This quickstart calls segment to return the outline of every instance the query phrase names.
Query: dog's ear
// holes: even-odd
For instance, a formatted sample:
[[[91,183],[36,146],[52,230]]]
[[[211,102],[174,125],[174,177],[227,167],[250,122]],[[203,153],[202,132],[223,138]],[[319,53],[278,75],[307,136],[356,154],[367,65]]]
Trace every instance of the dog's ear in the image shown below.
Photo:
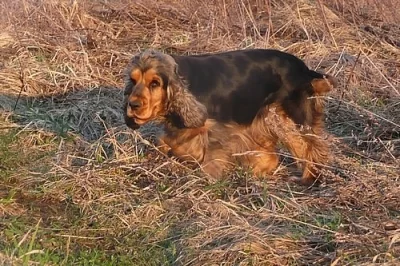
[[[126,67],[123,72],[123,80],[124,84],[123,93],[124,97],[130,95],[132,92],[134,85],[131,76],[131,74],[134,69],[134,63],[138,61],[138,55],[134,56]]]
[[[168,85],[167,91],[168,99],[170,106],[170,111],[175,114],[179,116],[183,123],[185,127],[192,128],[200,127],[204,126],[206,120],[208,116],[206,107],[198,101],[192,93],[188,89],[186,82],[179,76],[177,64],[174,64],[173,74],[170,78]]]
[[[129,78],[131,77],[125,77],[124,80],[124,86],[123,93],[124,97],[125,97],[129,96],[132,92],[134,85],[131,79]]]

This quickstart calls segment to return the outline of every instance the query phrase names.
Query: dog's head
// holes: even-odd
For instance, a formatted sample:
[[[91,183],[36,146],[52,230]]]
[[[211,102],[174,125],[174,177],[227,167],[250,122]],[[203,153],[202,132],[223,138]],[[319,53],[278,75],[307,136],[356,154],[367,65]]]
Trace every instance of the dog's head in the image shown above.
[[[127,69],[126,75],[124,97],[124,104],[125,122],[131,128],[136,129],[150,121],[165,120],[168,115],[172,115],[179,118],[184,126],[190,128],[203,126],[207,117],[207,111],[205,106],[198,102],[192,94],[188,90],[184,80],[178,74],[178,66],[174,58],[169,55],[152,50],[147,50],[133,57]]]

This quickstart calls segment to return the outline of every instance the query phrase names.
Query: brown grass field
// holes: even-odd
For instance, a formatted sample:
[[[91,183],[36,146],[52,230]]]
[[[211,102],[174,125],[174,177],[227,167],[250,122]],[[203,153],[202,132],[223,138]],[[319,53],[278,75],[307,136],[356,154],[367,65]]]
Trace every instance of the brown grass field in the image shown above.
[[[394,0],[152,0],[141,1],[117,0],[82,1],[30,0],[0,1],[0,265],[400,265],[400,1]],[[122,111],[123,70],[134,53],[150,47],[170,53],[189,54],[253,48],[277,48],[297,55],[311,67],[337,77],[339,85],[327,98],[326,123],[332,150],[332,163],[326,167],[326,175],[320,187],[309,189],[287,183],[284,179],[290,169],[291,160],[285,156],[275,175],[253,180],[243,169],[238,169],[222,180],[211,182],[197,171],[192,171],[159,153],[153,144],[157,126],[149,125],[135,132],[124,126]]]

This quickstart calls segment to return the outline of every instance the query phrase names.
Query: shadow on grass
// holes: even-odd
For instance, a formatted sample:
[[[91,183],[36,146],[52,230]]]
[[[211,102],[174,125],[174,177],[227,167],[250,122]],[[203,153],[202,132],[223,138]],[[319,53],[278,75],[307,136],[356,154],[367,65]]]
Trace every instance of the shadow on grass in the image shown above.
[[[333,148],[336,152],[347,156],[390,164],[395,163],[400,157],[400,114],[397,105],[396,100],[391,99],[386,102],[379,105],[372,102],[362,102],[356,103],[343,100],[334,99],[329,97],[326,112],[326,127],[328,132],[335,137],[336,144]]]
[[[122,107],[122,90],[115,88],[101,87],[88,90],[81,90],[73,91],[63,94],[33,97],[22,96],[18,99],[17,95],[0,95],[0,111],[11,113],[11,120],[16,123],[22,126],[28,126],[32,128],[41,129],[53,132],[60,136],[65,137],[69,131],[81,136],[87,141],[92,142],[99,139],[106,133],[108,128],[124,126]]]
[[[0,114],[4,114],[9,122],[14,123],[3,129],[13,129],[8,134],[12,139],[12,135],[27,134],[44,133],[53,137],[52,144],[62,141],[70,142],[72,146],[67,156],[74,157],[72,165],[79,166],[86,165],[88,158],[101,163],[108,159],[115,159],[116,153],[129,153],[133,156],[144,156],[149,147],[160,128],[151,123],[135,131],[131,130],[125,125],[122,107],[123,91],[117,88],[105,87],[101,87],[84,90],[78,90],[56,95],[30,96],[4,95],[0,95]],[[129,149],[122,149],[121,145],[127,145]]]

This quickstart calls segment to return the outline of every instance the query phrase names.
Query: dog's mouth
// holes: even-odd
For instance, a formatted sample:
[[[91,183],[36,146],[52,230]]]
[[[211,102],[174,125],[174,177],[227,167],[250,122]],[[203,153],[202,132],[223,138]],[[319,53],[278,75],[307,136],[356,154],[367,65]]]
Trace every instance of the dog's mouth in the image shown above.
[[[125,108],[124,116],[126,125],[129,127],[133,129],[137,129],[148,122],[152,119],[152,114],[151,114],[148,116],[142,115],[138,115],[137,113],[130,110],[128,109],[130,108]]]
[[[145,124],[151,120],[151,116],[150,118],[144,118],[136,116],[131,116],[125,115],[125,123],[130,127],[134,129],[136,129]]]
[[[133,119],[135,122],[137,124],[141,126],[141,125],[145,124],[149,121],[151,120],[149,119],[143,119],[138,117],[134,117]]]
[[[128,112],[126,116],[131,119],[135,121],[137,124],[142,125],[152,120],[153,118],[153,116],[150,112],[150,115],[140,115],[136,113],[130,113]]]

